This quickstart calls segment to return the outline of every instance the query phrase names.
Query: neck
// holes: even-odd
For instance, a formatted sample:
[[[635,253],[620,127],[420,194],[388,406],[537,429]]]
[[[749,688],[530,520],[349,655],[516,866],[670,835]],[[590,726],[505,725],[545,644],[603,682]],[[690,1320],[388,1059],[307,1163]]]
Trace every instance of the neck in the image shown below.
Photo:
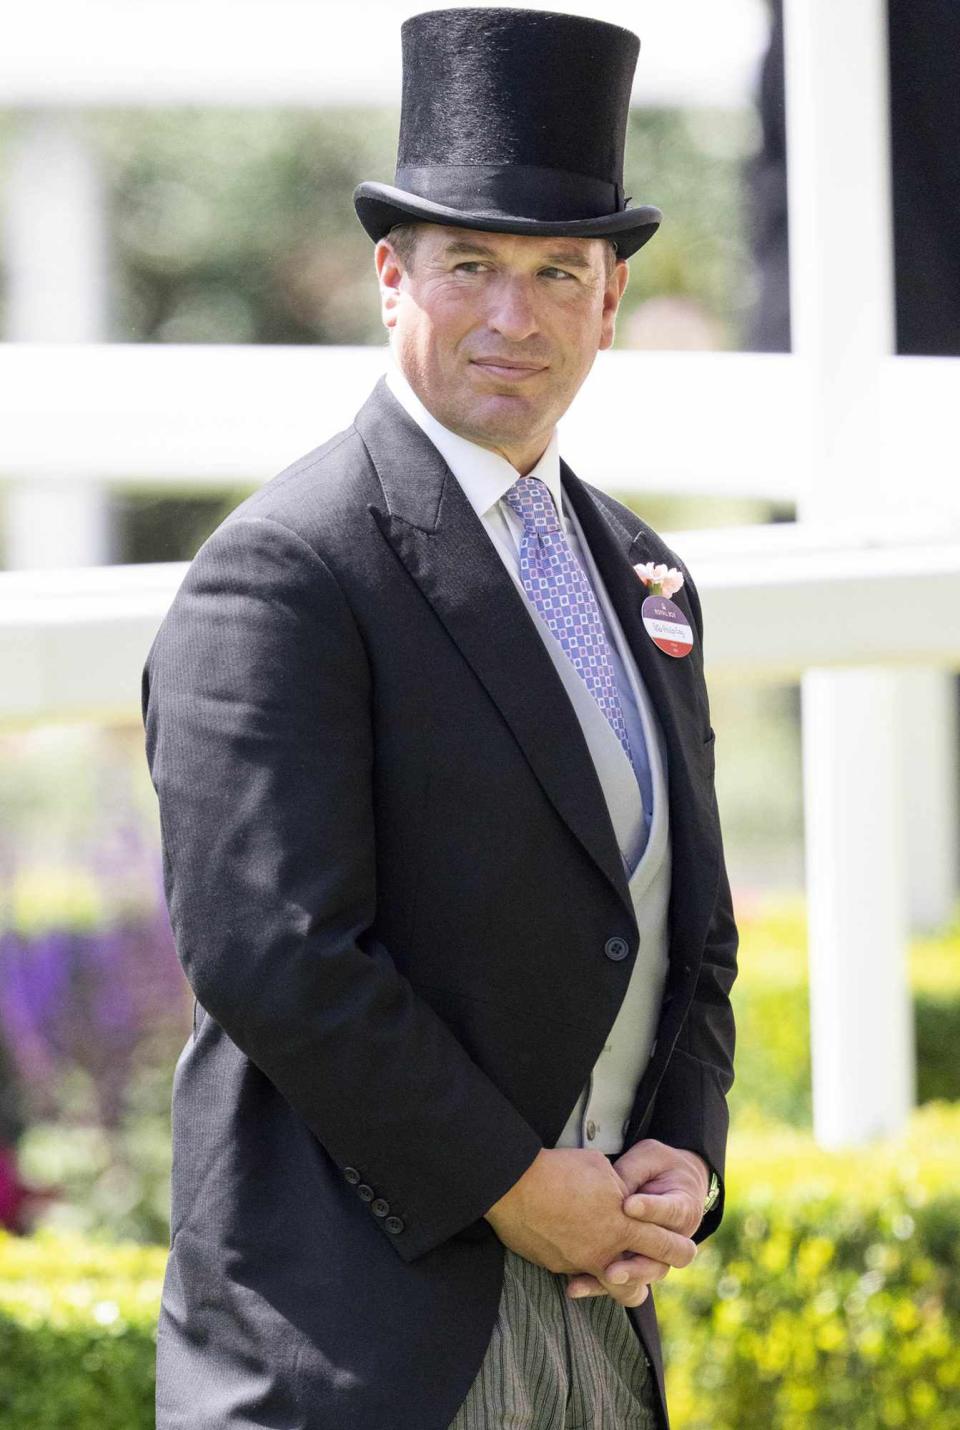
[[[395,346],[390,342],[391,354],[395,371],[413,396],[435,421],[465,440],[499,455],[513,467],[521,476],[525,476],[536,466],[550,443],[552,431],[542,432],[522,442],[506,444],[490,440],[469,430],[465,430],[436,413],[420,393],[399,359]]]
[[[522,476],[527,475],[536,466],[549,444],[549,437],[541,438],[520,448],[512,448],[475,438],[466,433],[457,434],[500,455]]]

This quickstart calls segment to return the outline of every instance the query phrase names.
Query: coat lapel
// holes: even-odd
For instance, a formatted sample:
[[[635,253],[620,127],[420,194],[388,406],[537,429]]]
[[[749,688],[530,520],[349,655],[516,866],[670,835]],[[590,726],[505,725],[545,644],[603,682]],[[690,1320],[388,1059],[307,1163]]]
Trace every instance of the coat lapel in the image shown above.
[[[631,921],[635,917],[608,808],[580,724],[522,599],[472,507],[435,447],[394,398],[382,378],[357,416],[356,427],[372,459],[383,490],[385,507],[369,506],[373,519],[498,707],[550,801],[616,891]],[[660,720],[667,743],[673,876],[670,915],[674,1016],[678,1030],[685,1008],[684,990],[692,991],[719,880],[719,838],[703,741],[706,713],[702,698],[702,652],[697,645],[687,658],[674,659],[661,652],[648,637],[639,612],[646,592],[632,568],[633,563],[664,558],[644,531],[635,534],[562,462],[563,488],[577,515]],[[682,588],[675,598],[696,630],[686,592]],[[669,1046],[671,1028],[660,1029]]]
[[[512,581],[473,508],[436,448],[394,398],[382,378],[354,422],[375,466],[384,494],[385,510],[371,503],[369,510],[378,527],[428,601],[506,721],[549,800],[617,892],[632,922],[633,910],[619,849],[602,790],[581,728],[555,668]]]
[[[563,488],[575,511],[661,723],[668,751],[672,883],[670,912],[672,973],[677,993],[685,984],[692,990],[712,912],[720,870],[720,846],[703,739],[707,715],[702,696],[702,655],[687,594],[683,587],[674,598],[688,616],[696,644],[688,656],[676,659],[660,651],[646,633],[640,610],[648,592],[632,569],[633,563],[663,560],[663,550],[656,548],[644,530],[635,534],[562,463]],[[676,998],[677,1028],[682,1020],[682,998]]]

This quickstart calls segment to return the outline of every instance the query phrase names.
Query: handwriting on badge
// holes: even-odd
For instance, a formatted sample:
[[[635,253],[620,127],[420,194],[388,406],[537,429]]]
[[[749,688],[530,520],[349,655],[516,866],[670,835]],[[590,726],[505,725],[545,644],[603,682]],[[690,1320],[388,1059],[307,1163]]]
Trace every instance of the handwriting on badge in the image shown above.
[[[667,655],[678,658],[688,655],[693,646],[693,634],[684,612],[671,600],[661,595],[651,595],[644,600],[641,610],[641,615],[645,629],[656,646]]]

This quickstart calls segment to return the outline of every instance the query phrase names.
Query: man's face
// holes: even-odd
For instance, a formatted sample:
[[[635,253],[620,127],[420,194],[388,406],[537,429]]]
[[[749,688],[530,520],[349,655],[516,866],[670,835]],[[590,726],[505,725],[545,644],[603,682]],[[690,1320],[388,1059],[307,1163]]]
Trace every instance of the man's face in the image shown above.
[[[536,463],[558,418],[565,412],[588,373],[598,350],[612,345],[616,312],[629,274],[625,260],[616,264],[607,278],[603,240],[511,235],[422,223],[412,263],[405,270],[386,237],[376,245],[376,262],[381,288],[383,320],[391,334],[398,362],[419,398],[439,422],[468,439],[498,451],[517,466]]]

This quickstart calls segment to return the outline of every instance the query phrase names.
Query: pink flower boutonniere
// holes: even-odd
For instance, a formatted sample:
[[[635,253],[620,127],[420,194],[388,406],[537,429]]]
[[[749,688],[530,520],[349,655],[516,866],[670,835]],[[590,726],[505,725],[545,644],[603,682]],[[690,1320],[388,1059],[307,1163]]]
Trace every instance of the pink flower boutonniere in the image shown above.
[[[670,598],[684,585],[684,576],[678,569],[649,562],[635,564],[634,569],[640,579],[650,592],[642,602],[641,619],[649,637],[660,650],[673,658],[681,658],[689,654],[693,647],[693,633],[687,615]]]
[[[642,582],[650,587],[651,594],[665,596],[668,600],[680,589],[684,582],[683,574],[675,568],[651,562],[634,564],[634,569]]]

